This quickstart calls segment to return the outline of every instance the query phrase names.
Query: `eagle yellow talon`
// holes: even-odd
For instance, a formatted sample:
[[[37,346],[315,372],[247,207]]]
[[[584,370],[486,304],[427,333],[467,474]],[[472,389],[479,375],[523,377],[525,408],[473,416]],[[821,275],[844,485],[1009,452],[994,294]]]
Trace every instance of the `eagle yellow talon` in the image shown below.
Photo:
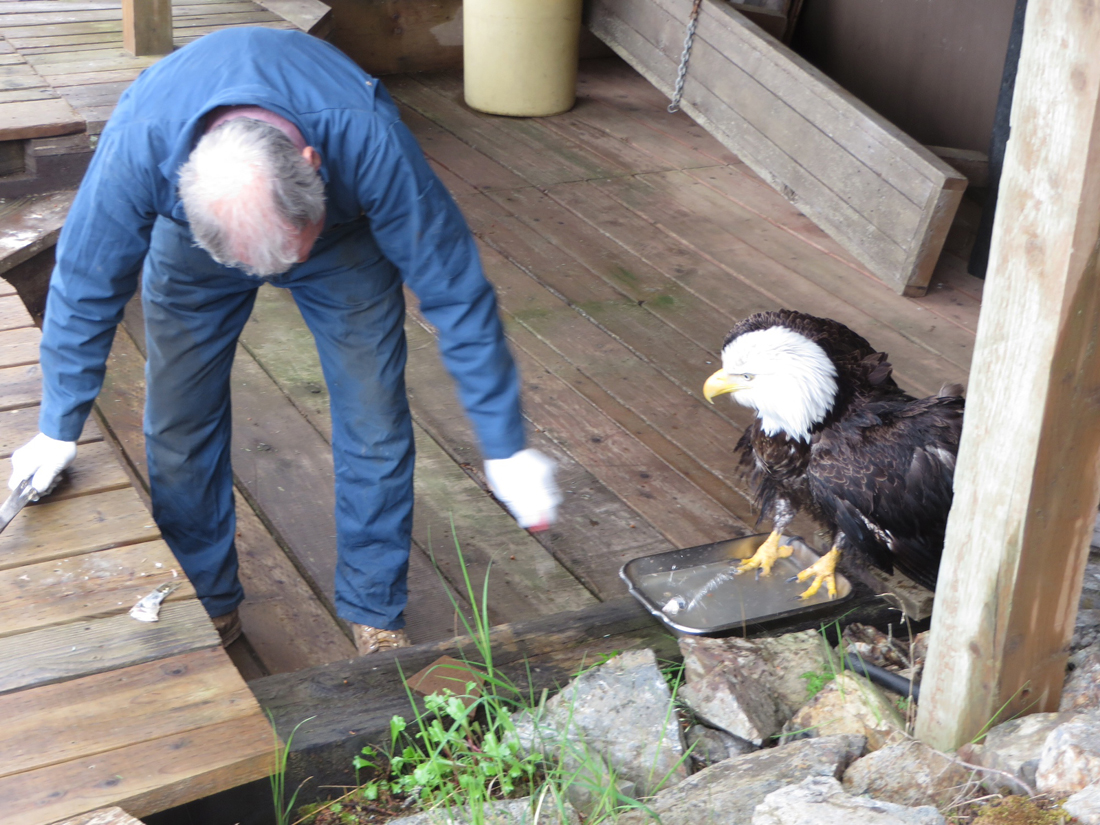
[[[769,575],[773,566],[778,559],[789,557],[793,551],[793,547],[780,544],[781,537],[778,531],[773,531],[752,557],[741,562],[736,571],[738,573],[743,573],[755,569],[759,569],[761,575]]]
[[[836,598],[837,592],[835,581],[835,570],[840,554],[839,549],[835,547],[811,566],[799,572],[796,577],[799,582],[803,582],[812,576],[814,580],[808,589],[800,595],[801,599],[806,600],[817,594],[822,584],[826,585],[829,598]]]

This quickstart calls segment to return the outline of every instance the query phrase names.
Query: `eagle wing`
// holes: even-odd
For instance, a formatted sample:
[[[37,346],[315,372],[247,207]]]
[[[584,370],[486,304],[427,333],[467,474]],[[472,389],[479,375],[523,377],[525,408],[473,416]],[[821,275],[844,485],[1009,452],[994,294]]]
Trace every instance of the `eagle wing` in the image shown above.
[[[823,429],[815,439],[806,473],[813,502],[822,519],[844,533],[848,545],[864,553],[880,568],[892,573],[894,566],[929,589],[934,588],[952,494],[952,483],[963,412],[963,398],[938,396],[919,400],[890,398],[853,403],[842,417]]]

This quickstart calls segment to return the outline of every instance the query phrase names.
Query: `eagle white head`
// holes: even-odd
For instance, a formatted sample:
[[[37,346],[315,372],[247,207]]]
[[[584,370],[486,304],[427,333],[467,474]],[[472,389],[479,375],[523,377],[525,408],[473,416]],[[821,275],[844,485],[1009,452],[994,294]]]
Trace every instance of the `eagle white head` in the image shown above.
[[[833,407],[838,389],[836,368],[822,347],[798,333],[781,325],[765,329],[747,332],[730,341],[722,350],[722,368],[709,377],[704,386],[704,394],[708,401],[721,394],[731,393],[737,402],[755,410],[765,433],[772,436],[782,432],[792,439],[808,441],[813,427],[824,420]]]

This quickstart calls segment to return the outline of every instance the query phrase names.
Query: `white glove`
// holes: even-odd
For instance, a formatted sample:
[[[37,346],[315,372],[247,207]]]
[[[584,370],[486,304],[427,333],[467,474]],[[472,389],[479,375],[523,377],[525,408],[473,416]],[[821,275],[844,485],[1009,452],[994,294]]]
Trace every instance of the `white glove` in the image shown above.
[[[555,519],[556,508],[561,502],[561,496],[554,479],[555,463],[550,459],[535,449],[524,449],[505,459],[493,459],[485,461],[485,473],[492,492],[505,505],[521,527],[535,531],[546,530]]]
[[[15,490],[24,479],[31,478],[31,486],[41,495],[49,493],[58,480],[60,473],[73,461],[78,447],[75,442],[60,441],[40,433],[25,445],[14,452],[11,457],[12,473],[8,482],[9,489]]]

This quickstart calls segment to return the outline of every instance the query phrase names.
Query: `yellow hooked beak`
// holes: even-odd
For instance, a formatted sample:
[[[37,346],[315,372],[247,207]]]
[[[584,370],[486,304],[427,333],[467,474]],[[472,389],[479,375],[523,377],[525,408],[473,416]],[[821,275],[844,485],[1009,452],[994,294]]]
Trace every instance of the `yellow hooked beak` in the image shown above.
[[[739,382],[729,375],[723,370],[718,370],[709,377],[706,381],[703,388],[704,396],[708,402],[713,403],[713,398],[719,395],[736,392],[744,388],[748,385]]]

